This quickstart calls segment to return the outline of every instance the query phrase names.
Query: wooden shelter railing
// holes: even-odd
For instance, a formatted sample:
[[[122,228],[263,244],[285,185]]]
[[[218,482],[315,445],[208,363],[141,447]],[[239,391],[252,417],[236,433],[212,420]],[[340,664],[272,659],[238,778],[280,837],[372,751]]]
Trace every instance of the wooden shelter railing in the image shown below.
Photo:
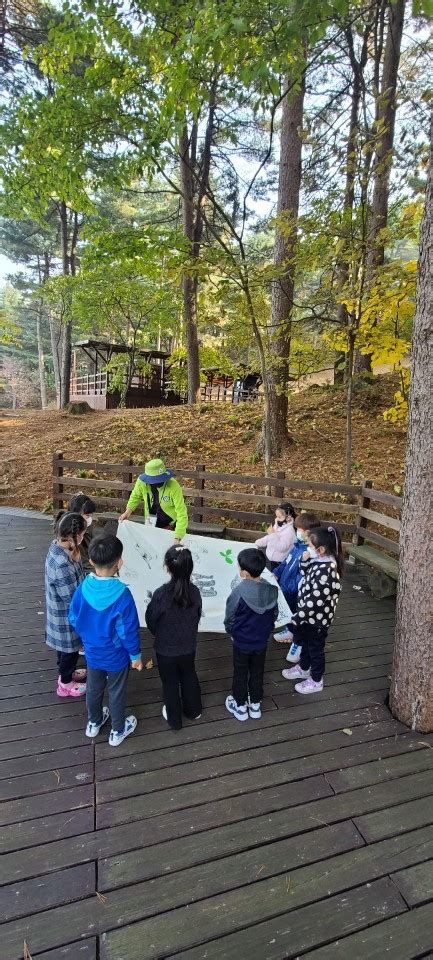
[[[198,464],[194,469],[174,468],[175,474],[182,484],[191,520],[196,524],[217,523],[237,539],[252,541],[272,518],[275,506],[283,500],[290,500],[297,510],[311,510],[317,512],[321,519],[337,522],[344,539],[359,548],[366,542],[395,557],[399,552],[398,536],[402,498],[374,488],[372,482],[367,480],[360,484],[333,483],[303,479],[287,478],[284,472],[279,472],[274,476],[249,475],[245,476],[207,470],[204,464]],[[99,513],[122,512],[137,477],[144,469],[144,465],[134,465],[131,459],[118,463],[66,460],[61,452],[53,457],[53,506],[55,511],[65,506],[75,491],[84,489],[95,502]],[[376,503],[385,505],[386,513],[377,511]]]

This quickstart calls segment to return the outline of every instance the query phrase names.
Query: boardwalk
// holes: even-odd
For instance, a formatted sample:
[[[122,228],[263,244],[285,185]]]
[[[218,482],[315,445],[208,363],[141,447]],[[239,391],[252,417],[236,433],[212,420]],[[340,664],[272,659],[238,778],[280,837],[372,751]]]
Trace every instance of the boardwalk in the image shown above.
[[[229,640],[202,638],[199,659],[205,710],[202,720],[173,735],[162,720],[159,682],[156,669],[131,677],[129,704],[140,718],[137,733],[114,751],[102,734],[94,744],[84,737],[84,703],[56,699],[54,657],[43,645],[43,561],[50,533],[47,521],[1,516],[1,632],[0,755],[1,761],[0,960],[99,960],[278,960],[303,956],[318,960],[433,957],[433,736],[414,735],[392,719],[385,705],[392,651],[393,601],[374,602],[367,592],[352,589],[361,579],[350,570],[329,645],[327,681],[323,695],[303,699],[281,678],[282,652],[274,643],[268,652],[264,718],[241,725],[227,716],[223,704],[230,678]],[[149,639],[144,640],[146,660],[151,654]]]

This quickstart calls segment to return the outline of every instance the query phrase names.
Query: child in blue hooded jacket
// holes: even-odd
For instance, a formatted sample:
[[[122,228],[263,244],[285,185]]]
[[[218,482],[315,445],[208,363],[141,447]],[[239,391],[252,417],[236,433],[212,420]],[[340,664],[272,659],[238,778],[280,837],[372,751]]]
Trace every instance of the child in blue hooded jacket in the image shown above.
[[[139,622],[136,606],[129,588],[119,580],[117,574],[122,564],[123,545],[117,537],[112,535],[94,537],[89,548],[89,558],[94,572],[88,575],[73,595],[69,610],[69,621],[82,639],[87,663],[87,678],[86,701],[88,716],[86,736],[94,738],[111,714],[112,727],[109,738],[110,746],[117,746],[137,727],[136,717],[132,715],[125,718],[125,705],[128,674],[130,665],[133,669],[142,670]],[[104,690],[108,688],[109,709],[103,705]]]

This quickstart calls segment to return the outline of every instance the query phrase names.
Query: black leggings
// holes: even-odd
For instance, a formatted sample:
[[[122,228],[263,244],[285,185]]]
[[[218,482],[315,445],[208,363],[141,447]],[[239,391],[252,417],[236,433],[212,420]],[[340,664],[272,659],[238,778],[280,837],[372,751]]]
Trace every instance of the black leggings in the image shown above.
[[[157,652],[156,656],[163,689],[163,695],[167,713],[167,720],[172,729],[182,729],[182,714],[189,719],[196,719],[202,710],[201,691],[195,667],[195,653],[173,657],[160,655]]]
[[[65,652],[57,651],[57,664],[61,681],[63,683],[67,684],[71,682],[73,674],[76,668],[79,656],[79,652],[63,653]]]

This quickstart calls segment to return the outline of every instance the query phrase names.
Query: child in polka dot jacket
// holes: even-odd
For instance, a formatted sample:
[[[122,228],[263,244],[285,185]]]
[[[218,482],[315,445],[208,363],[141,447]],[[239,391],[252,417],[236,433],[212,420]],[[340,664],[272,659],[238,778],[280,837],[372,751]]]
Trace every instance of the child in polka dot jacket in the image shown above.
[[[300,662],[294,668],[282,670],[284,679],[299,681],[294,688],[303,695],[323,691],[323,677],[325,670],[325,644],[329,628],[334,616],[341,589],[341,578],[344,566],[340,537],[336,529],[331,526],[316,528],[310,532],[307,551],[302,555],[301,568],[304,577],[300,584],[298,592],[298,607],[292,621],[302,646]]]

